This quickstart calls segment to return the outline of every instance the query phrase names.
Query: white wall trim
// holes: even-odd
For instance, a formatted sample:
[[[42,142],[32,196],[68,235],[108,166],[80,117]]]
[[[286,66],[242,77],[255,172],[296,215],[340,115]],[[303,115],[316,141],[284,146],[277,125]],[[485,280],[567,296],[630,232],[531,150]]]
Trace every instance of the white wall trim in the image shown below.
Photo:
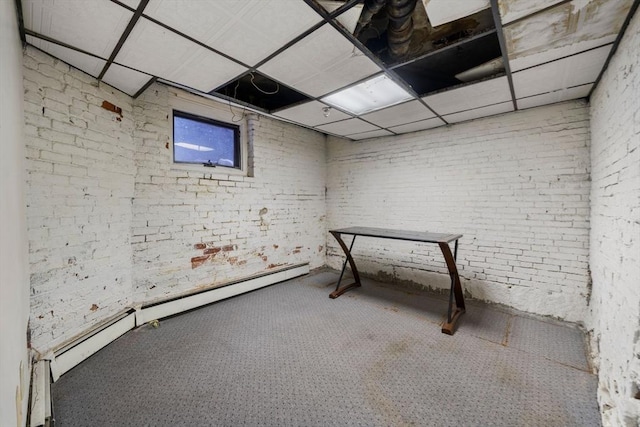
[[[143,308],[136,313],[136,326],[140,326],[148,321],[156,320],[189,310],[218,301],[248,292],[309,273],[309,264],[303,264],[265,275],[256,276],[238,283],[216,288],[188,296]]]
[[[55,383],[65,373],[104,347],[130,330],[152,320],[156,320],[209,304],[297,277],[309,274],[309,263],[304,263],[232,282],[216,288],[145,306],[139,306],[118,315],[96,328],[92,328],[75,340],[60,348],[49,356],[51,377]],[[41,402],[34,402],[35,397],[44,395],[40,390],[40,382],[36,383],[34,374],[34,388],[35,392],[32,399],[32,409],[34,404],[41,406]],[[39,372],[43,366],[38,362],[37,367],[38,371],[37,378],[41,378],[44,374]]]

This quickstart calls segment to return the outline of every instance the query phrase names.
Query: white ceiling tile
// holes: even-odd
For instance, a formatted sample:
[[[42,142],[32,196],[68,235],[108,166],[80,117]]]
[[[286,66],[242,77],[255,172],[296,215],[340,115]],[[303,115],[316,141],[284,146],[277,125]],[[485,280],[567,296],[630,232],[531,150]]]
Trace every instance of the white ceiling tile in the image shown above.
[[[420,121],[390,128],[390,130],[394,132],[399,134],[413,132],[437,127],[442,126],[445,124],[440,118],[436,117],[429,119]]]
[[[415,100],[367,114],[361,117],[366,120],[377,125],[385,128],[422,120],[436,116],[431,111],[420,102]]]
[[[611,45],[600,48],[521,71],[512,74],[516,98],[521,98],[594,82],[603,66],[610,51]]]
[[[471,15],[490,7],[490,1],[488,0],[439,0],[422,0],[430,23],[434,27],[442,25]]]
[[[394,134],[388,131],[381,129],[382,130],[378,130],[360,133],[352,135],[349,135],[348,138],[355,140],[360,140],[374,138],[394,135]]]
[[[549,93],[537,95],[517,100],[518,108],[521,109],[525,109],[550,104],[561,102],[569,100],[583,98],[587,96],[594,84],[588,84],[571,88],[557,90]]]
[[[357,25],[359,19],[364,5],[362,4],[357,4],[346,11],[342,13],[338,16],[336,20],[347,29],[347,31],[353,34]],[[319,0],[318,3],[330,13],[336,10],[345,4],[345,1],[325,0]]]
[[[510,66],[513,72],[610,43],[614,41],[629,11],[631,4],[630,0],[584,1],[575,1],[560,5],[549,10],[505,28],[504,32],[508,51]]]
[[[511,97],[507,76],[480,82],[444,92],[439,93],[422,98],[425,102],[439,114],[444,115],[508,101],[512,98]]]
[[[339,135],[350,135],[369,131],[378,130],[378,127],[365,122],[356,118],[346,120],[323,125],[317,127],[316,129]]]
[[[347,39],[330,25],[325,25],[263,65],[259,71],[270,76],[312,96],[318,97],[338,89],[381,71],[379,67],[351,44]]]
[[[544,9],[558,3],[564,0],[498,0],[499,8],[501,19],[503,25]]]
[[[26,39],[28,43],[38,48],[52,56],[59,59],[76,68],[94,77],[98,77],[107,61],[70,49],[27,35]]]
[[[156,24],[146,19],[141,18],[127,39],[116,58],[116,62],[142,71],[201,91],[208,92],[233,79],[245,71],[243,67]]]
[[[136,94],[152,77],[152,76],[115,64],[111,64],[104,76],[102,80],[106,83],[132,96]]]
[[[280,117],[308,126],[312,127],[337,121],[348,119],[350,116],[334,108],[332,108],[318,101],[313,101],[302,104],[276,112],[274,115]],[[326,118],[323,108],[330,108],[328,116]]]
[[[25,28],[104,58],[109,58],[112,52],[133,15],[131,11],[112,2],[108,1],[60,0],[23,0],[23,11]]]
[[[140,0],[118,0],[122,3],[132,8],[133,9],[137,9],[138,5],[139,7]]]
[[[176,0],[157,0],[150,3],[145,10],[145,14],[193,38],[250,66],[254,65],[323,19],[303,1],[280,0],[210,1]]]
[[[502,103],[488,106],[444,116],[443,117],[448,123],[456,123],[479,118],[485,117],[508,112],[514,111],[513,103],[510,101]]]

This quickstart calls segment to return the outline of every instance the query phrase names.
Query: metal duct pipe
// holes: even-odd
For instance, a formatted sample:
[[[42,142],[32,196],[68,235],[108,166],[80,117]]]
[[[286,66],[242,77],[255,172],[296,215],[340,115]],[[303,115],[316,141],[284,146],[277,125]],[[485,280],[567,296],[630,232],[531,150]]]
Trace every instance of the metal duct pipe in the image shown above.
[[[358,38],[360,32],[368,26],[373,16],[379,12],[386,4],[387,0],[366,0],[355,30],[353,35]]]
[[[387,0],[387,13],[389,18],[389,22],[387,35],[389,48],[392,56],[396,58],[402,57],[408,53],[410,43],[413,32],[413,24],[412,15],[418,0]]]

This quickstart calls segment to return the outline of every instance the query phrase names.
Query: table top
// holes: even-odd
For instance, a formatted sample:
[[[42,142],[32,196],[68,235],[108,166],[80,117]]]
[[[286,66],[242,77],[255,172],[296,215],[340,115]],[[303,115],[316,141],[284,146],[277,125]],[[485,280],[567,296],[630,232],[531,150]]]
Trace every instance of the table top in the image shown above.
[[[348,228],[330,230],[331,233],[353,235],[401,240],[434,243],[448,243],[457,240],[463,236],[461,234],[439,233],[401,230],[367,227],[350,227]]]

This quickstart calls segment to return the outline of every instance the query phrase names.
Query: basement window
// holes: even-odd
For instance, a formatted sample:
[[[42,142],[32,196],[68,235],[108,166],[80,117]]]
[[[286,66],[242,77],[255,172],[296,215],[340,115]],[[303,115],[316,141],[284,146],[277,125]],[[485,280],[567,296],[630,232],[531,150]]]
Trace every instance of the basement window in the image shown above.
[[[174,163],[203,165],[209,167],[224,167],[241,169],[240,140],[240,126],[180,111],[173,110],[173,151]]]

